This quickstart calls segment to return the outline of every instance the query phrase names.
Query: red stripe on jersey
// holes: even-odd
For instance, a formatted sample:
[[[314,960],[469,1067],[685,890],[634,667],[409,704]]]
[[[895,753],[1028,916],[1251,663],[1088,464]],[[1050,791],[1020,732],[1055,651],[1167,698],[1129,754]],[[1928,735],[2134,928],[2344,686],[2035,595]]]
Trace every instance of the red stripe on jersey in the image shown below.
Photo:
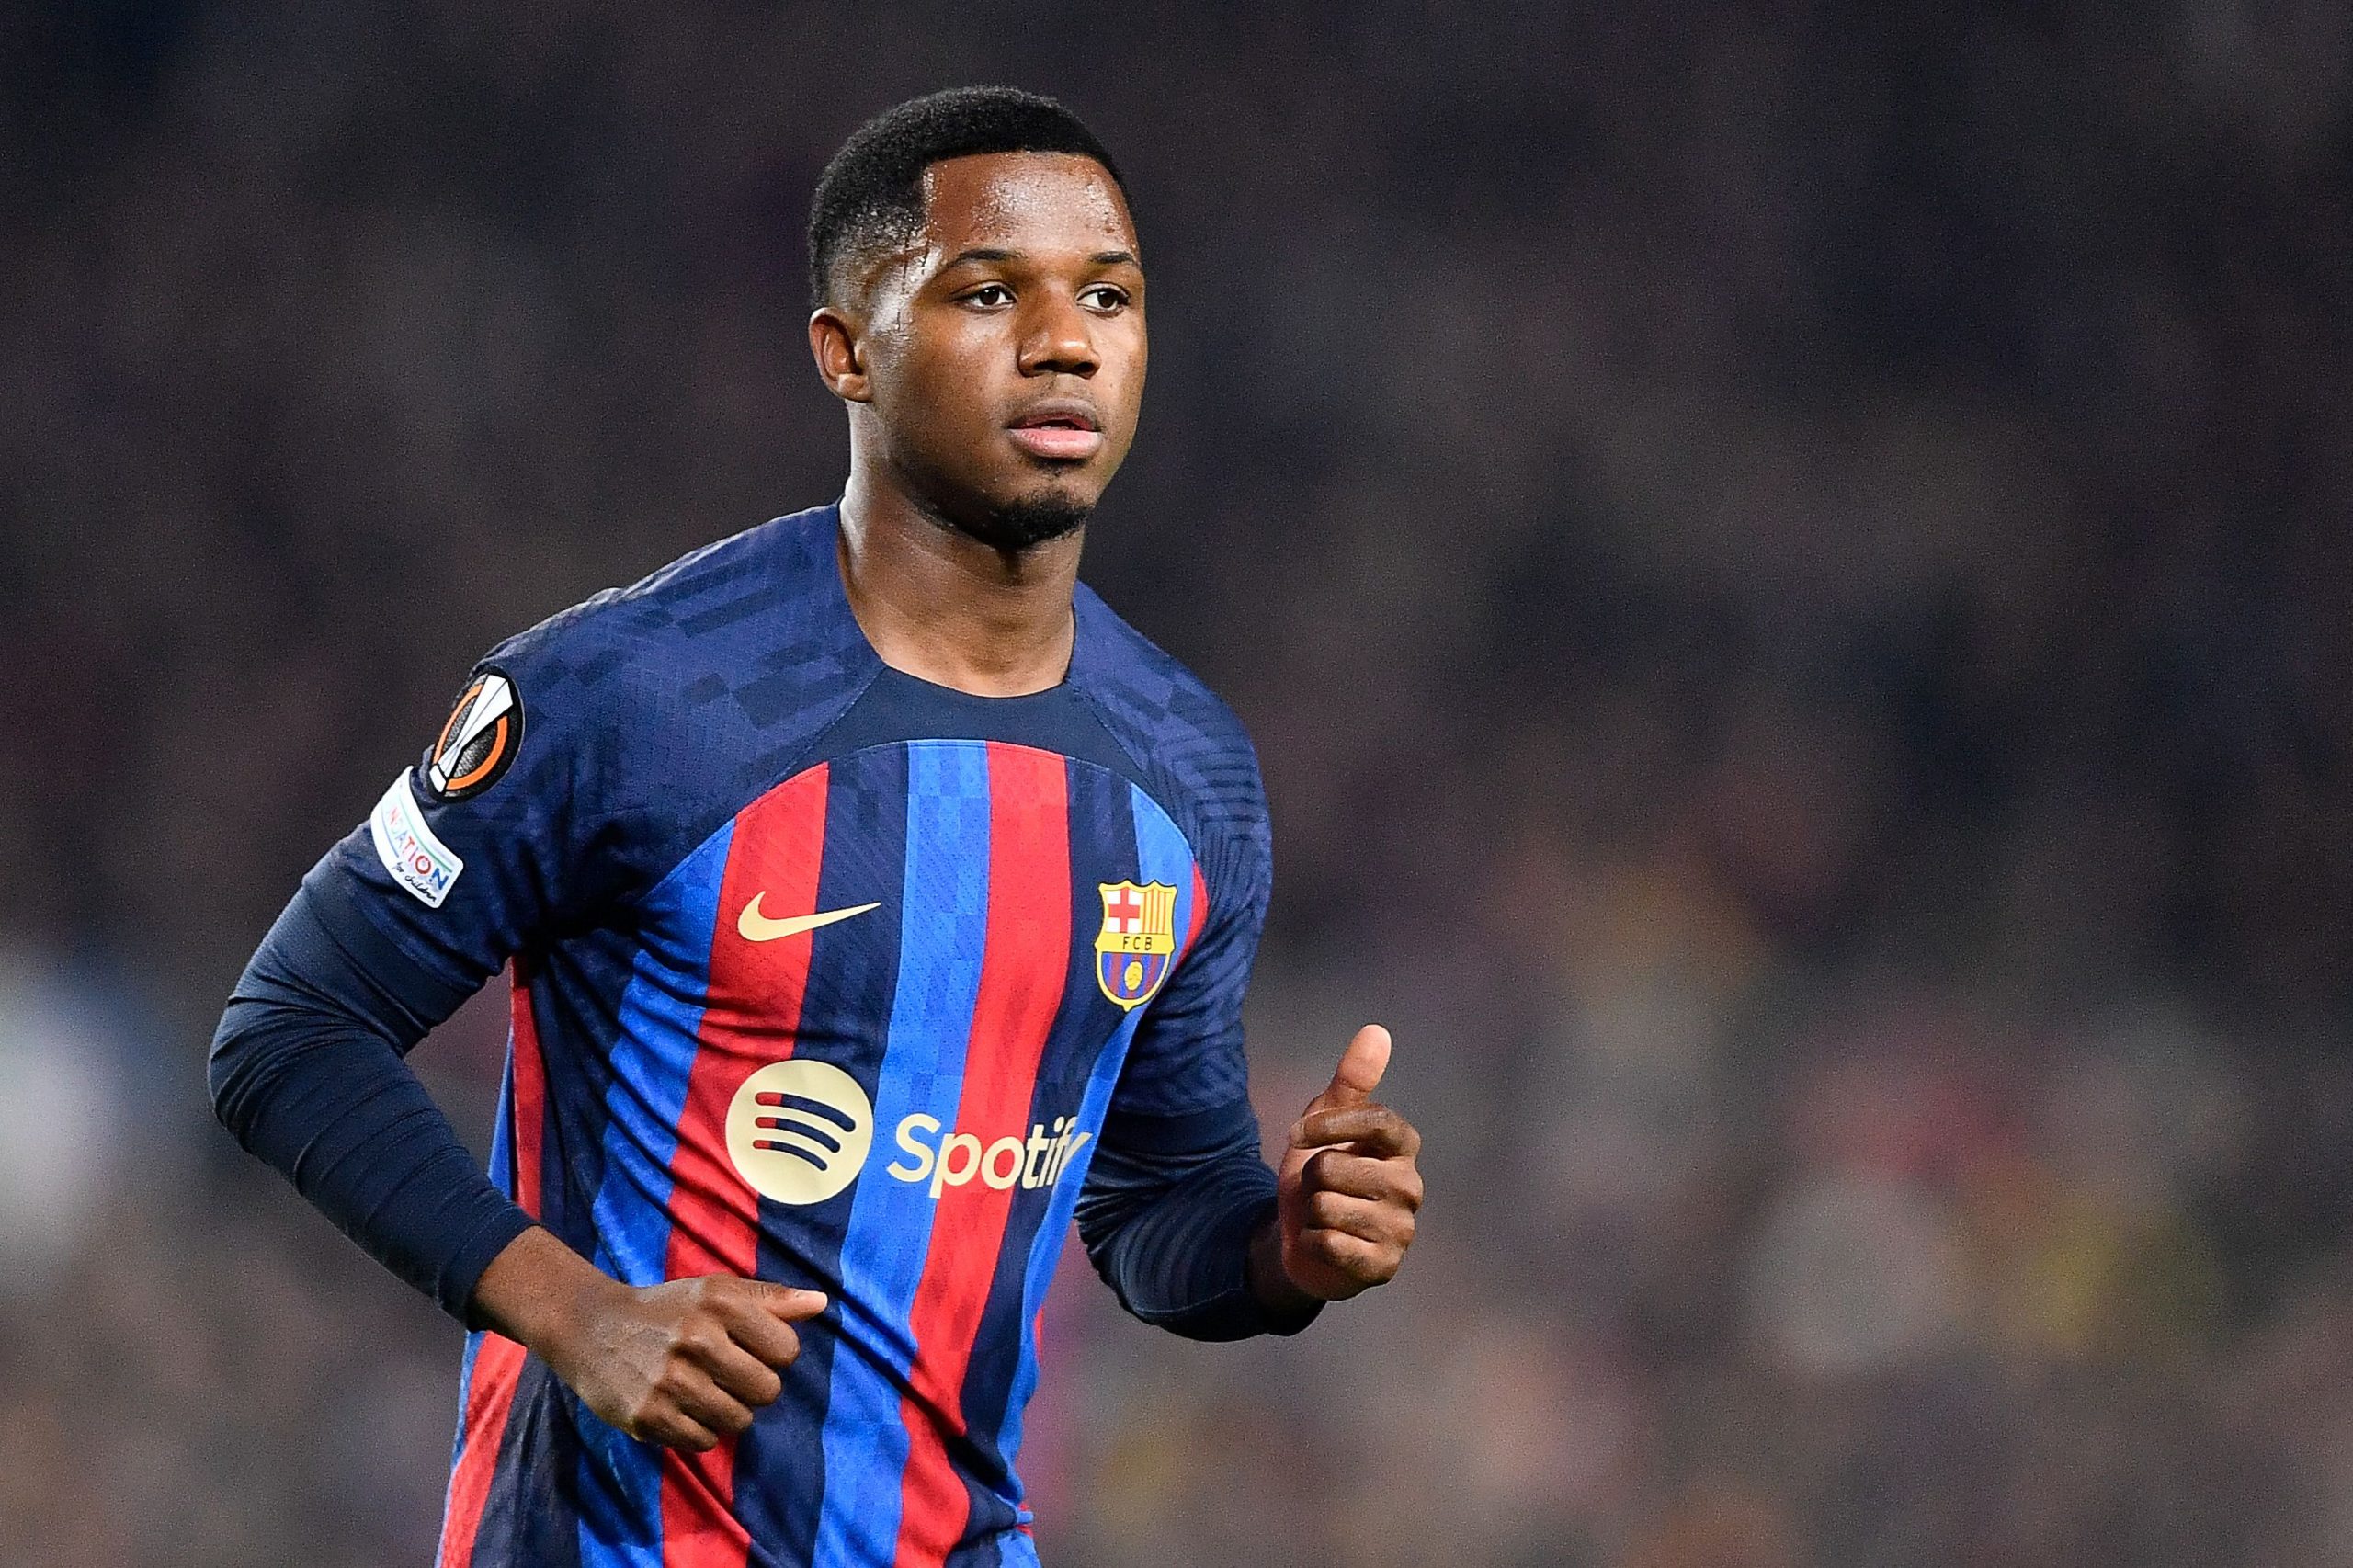
[[[1191,871],[1191,907],[1188,929],[1183,944],[1172,963],[1172,968],[1180,963],[1189,953],[1205,923],[1209,906],[1209,894],[1199,868],[1197,862]]]
[[[512,1114],[514,1196],[518,1207],[534,1219],[543,1218],[545,1068],[525,966],[519,958],[513,962],[510,1004],[512,1040]]]
[[[756,1277],[758,1258],[758,1196],[742,1180],[727,1153],[725,1122],[733,1096],[752,1071],[792,1055],[814,938],[806,933],[755,944],[736,929],[743,908],[756,897],[771,919],[814,913],[822,868],[829,767],[819,765],[770,791],[737,815],[722,884],[703,1014],[672,1162],[671,1232],[665,1273],[670,1279],[713,1274]],[[662,1449],[664,1568],[744,1568],[750,1538],[733,1510],[734,1438],[723,1436],[718,1446],[704,1453]]]
[[[937,1568],[962,1533],[969,1516],[969,1495],[945,1449],[946,1440],[963,1432],[962,1389],[976,1334],[985,1308],[1014,1193],[986,1181],[987,1149],[1002,1138],[1023,1138],[1040,1055],[1066,989],[1072,933],[1068,785],[1063,756],[993,742],[988,746],[991,806],[989,895],[983,961],[954,1129],[981,1140],[983,1164],[972,1180],[940,1191],[927,1258],[909,1318],[916,1347],[902,1415],[910,1434],[895,1568]]]
[[[460,1449],[449,1485],[438,1568],[470,1568],[480,1522],[496,1469],[498,1454],[526,1355],[523,1346],[494,1334],[484,1334],[475,1355],[466,1393]]]

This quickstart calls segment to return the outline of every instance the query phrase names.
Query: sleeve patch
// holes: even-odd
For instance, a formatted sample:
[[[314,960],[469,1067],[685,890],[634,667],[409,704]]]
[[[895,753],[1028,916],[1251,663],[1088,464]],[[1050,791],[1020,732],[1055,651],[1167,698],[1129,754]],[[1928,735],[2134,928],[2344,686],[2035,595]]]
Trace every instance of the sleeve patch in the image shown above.
[[[520,696],[511,677],[494,666],[481,666],[457,700],[425,765],[425,784],[437,799],[455,801],[488,790],[506,772],[522,742],[525,714]]]
[[[370,835],[380,858],[392,879],[427,906],[438,909],[465,867],[463,860],[438,840],[424,818],[411,790],[409,770],[404,769],[378,801],[369,818]]]

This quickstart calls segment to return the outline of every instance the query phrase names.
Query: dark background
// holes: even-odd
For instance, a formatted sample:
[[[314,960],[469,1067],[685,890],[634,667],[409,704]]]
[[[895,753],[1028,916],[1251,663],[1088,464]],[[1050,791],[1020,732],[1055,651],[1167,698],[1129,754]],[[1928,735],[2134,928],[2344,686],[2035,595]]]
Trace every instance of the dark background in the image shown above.
[[[1283,1127],[1364,1018],[1396,1028],[1392,1098],[1425,1127],[1432,1200],[1406,1273],[1294,1342],[1196,1347],[1131,1324],[1080,1266],[1056,1296],[1029,1469],[1049,1562],[1797,1568],[2353,1562],[2353,20],[2335,0],[1701,6],[1245,7],[146,3],[0,8],[0,1561],[34,1566],[422,1564],[431,1553],[454,1404],[458,1330],[354,1252],[210,1123],[200,1059],[223,994],[297,877],[425,744],[472,659],[504,634],[717,536],[836,494],[843,421],[805,362],[801,230],[816,171],[859,119],[918,90],[1003,80],[1065,96],[1128,165],[1152,275],[1155,358],[1142,440],[1090,536],[1089,579],[1230,697],[1257,735],[1277,818],[1278,892],[1252,1020],[1264,1116]],[[417,1054],[470,1138],[484,1135],[501,1045],[496,1007],[476,1006]]]

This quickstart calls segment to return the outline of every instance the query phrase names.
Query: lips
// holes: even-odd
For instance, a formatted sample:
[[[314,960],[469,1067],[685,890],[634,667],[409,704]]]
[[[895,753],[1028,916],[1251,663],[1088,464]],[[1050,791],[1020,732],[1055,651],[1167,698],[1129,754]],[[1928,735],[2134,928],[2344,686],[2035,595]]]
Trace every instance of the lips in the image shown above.
[[[1008,435],[1015,444],[1034,457],[1051,461],[1084,461],[1100,450],[1104,438],[1093,407],[1076,400],[1054,399],[1033,404],[1008,426]]]

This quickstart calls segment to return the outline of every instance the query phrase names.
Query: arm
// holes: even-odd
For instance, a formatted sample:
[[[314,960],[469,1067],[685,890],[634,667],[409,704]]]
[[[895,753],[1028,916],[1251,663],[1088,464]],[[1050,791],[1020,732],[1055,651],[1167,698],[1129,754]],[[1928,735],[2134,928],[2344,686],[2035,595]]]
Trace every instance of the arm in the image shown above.
[[[1313,1319],[1322,1303],[1284,1287],[1279,1262],[1270,1276],[1264,1257],[1253,1259],[1253,1238],[1276,1233],[1277,1177],[1261,1161],[1257,1121],[1246,1099],[1196,1115],[1166,1117],[1113,1113],[1107,1120],[1075,1210],[1082,1241],[1094,1266],[1129,1312],[1142,1321],[1196,1340],[1231,1340],[1263,1333],[1295,1334]]]
[[[1388,1063],[1390,1035],[1376,1026],[1358,1031],[1330,1084],[1290,1131],[1279,1174],[1261,1164],[1259,1131],[1248,1099],[1242,1007],[1272,890],[1271,831],[1256,757],[1237,722],[1220,707],[1208,732],[1215,746],[1195,778],[1197,866],[1182,916],[1196,926],[1164,991],[1145,1004],[1076,1208],[1082,1239],[1097,1268],[1133,1316],[1190,1338],[1227,1339],[1303,1329],[1325,1301],[1344,1299],[1393,1277],[1411,1241],[1423,1188],[1415,1163],[1420,1138],[1399,1115],[1370,1100]]]
[[[283,1173],[303,1196],[380,1262],[462,1319],[483,1270],[531,1223],[528,1216],[486,1179],[404,1060],[404,1052],[464,998],[403,960],[396,948],[361,923],[344,919],[339,936],[321,909],[330,898],[306,882],[263,940],[233,994],[214,1039],[208,1074],[216,1115],[247,1150]]]
[[[790,1324],[824,1310],[825,1297],[756,1281],[712,1277],[635,1290],[608,1277],[529,1216],[483,1176],[404,1059],[406,1051],[463,1000],[355,916],[335,919],[332,875],[300,891],[251,960],[217,1030],[208,1073],[216,1113],[246,1149],[287,1176],[301,1193],[365,1250],[472,1327],[493,1329],[535,1351],[602,1417],[632,1435],[679,1447],[705,1449],[751,1424],[753,1408],[774,1401],[800,1345]]]
[[[752,1408],[774,1400],[800,1345],[790,1324],[824,1309],[824,1296],[750,1280],[711,1277],[632,1289],[608,1278],[521,1210],[481,1173],[404,1060],[404,1052],[518,950],[598,907],[617,874],[584,787],[599,770],[584,761],[581,736],[596,728],[573,683],[548,683],[571,707],[551,700],[524,732],[521,687],[534,684],[523,665],[503,724],[489,733],[521,755],[466,763],[484,784],[437,789],[424,769],[404,772],[369,819],[315,868],[247,966],[217,1030],[209,1073],[217,1114],[248,1150],[277,1168],[360,1246],[472,1327],[495,1330],[536,1353],[602,1418],[635,1437],[699,1449],[749,1426]]]
[[[1386,1068],[1391,1044],[1387,1030],[1370,1025],[1353,1040],[1333,1081],[1292,1128],[1279,1174],[1260,1162],[1258,1126],[1246,1100],[1190,1117],[1111,1116],[1076,1208],[1081,1237],[1096,1267],[1133,1316],[1189,1338],[1228,1341],[1261,1333],[1295,1334],[1314,1319],[1324,1301],[1346,1299],[1393,1278],[1412,1243],[1424,1189],[1416,1164],[1420,1135],[1402,1116],[1369,1098]]]

